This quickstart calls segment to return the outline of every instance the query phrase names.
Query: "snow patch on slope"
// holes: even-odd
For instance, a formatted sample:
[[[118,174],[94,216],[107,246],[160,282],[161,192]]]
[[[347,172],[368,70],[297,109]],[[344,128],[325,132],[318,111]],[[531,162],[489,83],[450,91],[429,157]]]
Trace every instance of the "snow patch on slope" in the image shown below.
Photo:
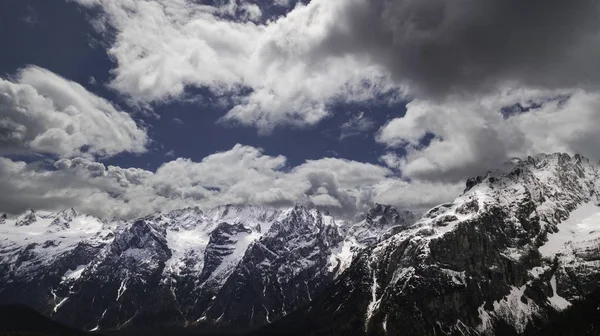
[[[380,299],[377,299],[377,290],[379,286],[378,287],[377,278],[375,272],[375,270],[372,270],[372,280],[373,282],[371,288],[371,300],[367,308],[366,316],[365,321],[365,331],[368,332],[368,325],[374,313],[377,309],[380,303]]]
[[[252,231],[251,233],[239,232],[234,235],[236,236],[229,238],[236,242],[232,248],[232,253],[224,257],[218,267],[214,270],[209,279],[215,279],[219,281],[224,281],[231,273],[243,257],[250,244],[258,240],[262,236],[260,232]]]
[[[204,251],[209,241],[210,230],[214,228],[208,226],[199,226],[192,230],[168,230],[166,236],[167,242],[172,254],[171,258],[165,263],[164,273],[168,275],[179,275],[184,270],[192,272],[199,272],[202,270],[204,258]],[[192,260],[192,263],[186,263],[187,260]]]
[[[560,311],[565,309],[571,306],[571,303],[562,297],[560,297],[557,293],[557,286],[556,277],[557,276],[553,275],[550,282],[553,291],[553,295],[552,296],[548,298],[548,300],[553,307],[557,310]]]
[[[331,254],[329,260],[328,271],[333,272],[337,266],[336,276],[340,274],[349,267],[353,259],[356,255],[358,251],[364,247],[360,244],[352,237],[348,237],[337,246],[331,250]]]
[[[86,268],[86,265],[80,265],[74,270],[67,270],[63,276],[61,281],[74,281],[80,278],[82,274]]]
[[[590,244],[600,240],[600,207],[596,206],[592,201],[581,205],[572,212],[569,217],[558,225],[558,232],[549,234],[547,242],[539,248],[539,252],[545,257],[552,258],[557,255],[561,255],[566,257],[573,255],[573,249],[583,249]]]
[[[494,315],[503,320],[513,327],[514,327],[517,333],[523,333],[533,318],[539,315],[541,311],[539,306],[535,302],[524,295],[526,285],[519,287],[512,287],[509,294],[499,301],[493,303],[494,309]]]

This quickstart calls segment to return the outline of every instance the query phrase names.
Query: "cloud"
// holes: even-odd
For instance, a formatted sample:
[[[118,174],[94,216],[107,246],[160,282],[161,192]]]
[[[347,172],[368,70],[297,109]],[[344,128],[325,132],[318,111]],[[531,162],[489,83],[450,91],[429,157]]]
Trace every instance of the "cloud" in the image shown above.
[[[368,132],[375,127],[375,122],[371,118],[364,116],[364,112],[361,112],[355,115],[354,115],[347,121],[342,124],[340,128],[341,128],[340,140],[350,137],[360,135]]]
[[[174,118],[172,119],[171,120],[172,124],[176,125],[177,126],[183,126],[184,124],[184,122],[179,118]]]
[[[401,157],[389,152],[380,159],[387,165],[399,169],[406,178],[428,181],[458,182],[469,176],[479,175],[483,170],[492,168],[512,157],[522,157],[543,152],[561,152],[578,153],[595,160],[600,159],[597,148],[600,143],[600,94],[579,89],[567,90],[507,89],[484,95],[470,97],[454,96],[441,101],[415,100],[407,105],[407,112],[404,117],[394,119],[380,129],[376,140],[391,147],[401,147],[407,150],[407,156]],[[430,141],[424,142],[428,134],[434,135]]]
[[[118,110],[109,102],[89,92],[80,85],[39,67],[29,66],[19,71],[13,80],[0,78],[0,154],[20,154],[45,153],[68,157],[86,155],[110,156],[123,152],[141,153],[145,151],[148,138],[145,130],[138,127],[133,119],[126,113]]]
[[[421,181],[417,180],[409,181],[398,179],[394,179],[385,181],[375,186],[373,193],[373,199],[376,203],[397,205],[400,200],[404,204],[408,204],[413,205],[408,209],[413,209],[418,212],[423,212],[435,205],[455,199],[459,195],[464,191],[465,186],[463,181],[455,182],[437,182]]]
[[[207,88],[218,96],[225,96],[232,107],[221,120],[224,122],[255,126],[263,133],[283,125],[300,127],[317,123],[330,114],[329,105],[339,100],[350,102],[367,100],[383,92],[396,92],[398,88],[390,82],[388,74],[379,65],[367,62],[365,58],[346,54],[324,53],[324,44],[328,43],[329,29],[336,25],[337,16],[346,5],[346,0],[318,0],[305,4],[298,4],[285,15],[262,23],[255,22],[260,10],[246,2],[229,1],[215,7],[187,0],[157,1],[134,0],[126,1],[100,0],[74,0],[82,5],[100,9],[101,17],[97,26],[114,29],[116,36],[108,52],[117,62],[111,86],[137,103],[156,103],[185,98],[189,93],[188,88]]]
[[[582,87],[589,91],[598,88],[600,76],[594,69],[600,54],[600,33],[599,6],[595,0],[584,0],[573,3],[560,0],[486,0],[314,0],[306,4],[299,3],[282,16],[259,24],[260,8],[245,1],[229,1],[215,7],[187,0],[151,1],[74,0],[83,5],[104,10],[104,27],[113,26],[117,37],[108,52],[118,61],[112,86],[137,101],[153,102],[182,97],[187,87],[206,87],[215,92],[234,94],[238,98],[224,119],[268,130],[278,125],[309,125],[317,123],[329,114],[328,104],[337,99],[352,101],[372,97],[377,90],[401,89],[422,98],[441,98],[453,94],[491,91],[508,83],[525,87],[562,88]],[[365,81],[376,85],[364,86]]]
[[[462,184],[408,182],[399,178],[389,169],[383,166],[334,158],[311,160],[294,167],[287,166],[286,157],[265,155],[260,149],[249,146],[237,145],[230,150],[210,155],[198,162],[180,158],[165,163],[154,172],[141,169],[109,166],[84,158],[60,159],[50,166],[40,163],[28,164],[5,158],[0,159],[0,187],[4,192],[0,196],[0,212],[18,213],[28,208],[49,209],[60,209],[69,207],[98,216],[132,218],[155,212],[190,206],[199,206],[205,209],[224,204],[255,204],[279,207],[300,204],[312,205],[344,217],[351,217],[363,211],[375,202],[385,202],[402,208],[424,209],[451,198],[462,188]]]
[[[38,209],[62,209],[74,206],[92,214],[106,214],[120,203],[111,197],[111,192],[117,192],[119,187],[100,183],[94,172],[86,173],[73,173],[60,170],[56,171],[38,163],[28,164],[6,158],[0,157],[0,187],[3,191],[0,195],[1,212],[19,213],[29,208]]]
[[[407,93],[416,98],[407,105],[406,115],[392,120],[377,132],[377,141],[389,147],[377,165],[335,158],[314,159],[290,168],[285,157],[265,155],[259,148],[240,145],[197,161],[179,158],[165,163],[155,172],[109,166],[93,161],[93,156],[107,156],[122,152],[144,152],[148,138],[129,116],[77,84],[35,67],[25,68],[14,80],[0,79],[0,152],[5,153],[48,153],[63,157],[52,166],[1,159],[0,187],[15,198],[0,200],[1,208],[13,212],[29,207],[58,208],[69,205],[104,216],[130,217],[190,205],[212,206],[225,203],[283,206],[302,202],[350,215],[377,201],[401,207],[422,208],[450,199],[462,189],[462,181],[511,157],[554,151],[577,152],[598,160],[600,98],[596,65],[600,49],[600,23],[596,1],[520,0],[313,0],[306,4],[277,0],[278,5],[291,5],[286,15],[272,16],[262,7],[243,1],[223,1],[216,7],[189,0],[73,0],[100,13],[93,25],[110,34],[108,54],[117,62],[109,85],[135,104],[162,104],[174,99],[189,99],[193,92],[209,90],[231,107],[220,121],[252,126],[265,133],[277,127],[314,125],[330,115],[332,104],[369,101],[387,93],[402,99]],[[371,130],[374,123],[361,113],[341,125],[341,139]]]
[[[568,88],[572,87],[597,88],[600,83],[600,73],[589,70],[595,68],[600,54],[600,8],[596,0],[586,0],[571,2],[556,0],[534,0],[530,1],[510,0],[348,0],[339,9],[336,16],[337,20],[327,28],[323,54],[340,55],[361,55],[373,62],[383,66],[391,72],[395,80],[410,85],[412,92],[421,97],[443,97],[450,94],[481,92],[487,92],[508,82],[520,85],[550,88]]]

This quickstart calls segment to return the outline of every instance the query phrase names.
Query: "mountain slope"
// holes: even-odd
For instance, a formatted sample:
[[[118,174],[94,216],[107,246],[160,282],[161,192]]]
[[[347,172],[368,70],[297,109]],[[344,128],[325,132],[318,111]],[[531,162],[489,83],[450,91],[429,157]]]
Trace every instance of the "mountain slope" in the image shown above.
[[[524,161],[516,159],[497,170],[468,181],[466,192],[453,202],[434,207],[414,224],[363,252],[329,289],[317,298],[307,307],[262,330],[258,334],[333,335],[419,335],[452,334],[471,335],[513,332],[518,333],[535,330],[558,312],[569,308],[573,302],[586,297],[597,289],[600,278],[600,252],[598,248],[600,226],[598,202],[598,166],[579,156],[571,157],[565,154],[532,156]]]
[[[0,228],[0,303],[19,303],[26,304],[63,323],[84,330],[144,330],[192,328],[207,330],[246,330],[275,320],[304,305],[325,288],[345,269],[360,250],[374,243],[388,231],[407,224],[415,218],[408,212],[401,213],[389,207],[378,205],[373,210],[382,214],[353,225],[315,210],[298,206],[286,209],[271,209],[263,207],[225,205],[203,213],[196,207],[155,214],[132,221],[104,221],[68,210],[59,213],[30,211],[16,218],[3,218]],[[232,296],[238,298],[238,304],[230,305]]]
[[[267,233],[248,249],[242,260],[237,266],[232,276],[228,278],[221,292],[225,294],[216,296],[203,318],[208,317],[230,325],[255,325],[254,319],[270,322],[309,302],[312,295],[321,291],[333,279],[337,265],[329,265],[332,254],[331,247],[339,245],[344,239],[340,227],[345,223],[340,223],[316,210],[310,210],[300,207],[296,207],[285,213],[281,220],[276,222]]]

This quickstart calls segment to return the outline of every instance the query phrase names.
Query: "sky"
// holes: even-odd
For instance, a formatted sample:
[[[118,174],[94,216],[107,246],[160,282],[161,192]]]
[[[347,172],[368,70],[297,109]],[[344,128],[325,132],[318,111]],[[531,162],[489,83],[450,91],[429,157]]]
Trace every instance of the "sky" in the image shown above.
[[[207,209],[222,204],[250,204],[279,207],[303,203],[349,219],[378,202],[404,209],[422,211],[460,195],[467,177],[480,175],[511,158],[546,152],[580,153],[594,160],[599,160],[600,129],[600,24],[597,1],[584,0],[573,3],[556,0],[333,0],[292,1],[210,0],[10,0],[0,2],[0,171],[0,211],[15,215],[28,209],[60,210],[69,207],[104,218],[133,218],[155,212],[191,206]]]

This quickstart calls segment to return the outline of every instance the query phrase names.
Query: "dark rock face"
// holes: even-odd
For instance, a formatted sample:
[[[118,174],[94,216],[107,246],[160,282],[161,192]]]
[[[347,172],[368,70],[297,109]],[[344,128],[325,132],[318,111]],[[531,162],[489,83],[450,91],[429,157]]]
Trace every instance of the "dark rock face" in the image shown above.
[[[154,318],[159,311],[156,303],[164,300],[167,306],[173,305],[169,293],[160,286],[162,271],[166,262],[171,256],[165,237],[166,233],[145,220],[137,220],[126,230],[119,234],[107,248],[104,257],[94,259],[91,267],[82,273],[80,277],[73,282],[67,281],[60,283],[56,296],[69,298],[56,310],[54,317],[59,321],[88,330],[105,325],[109,327],[121,327],[131,323],[147,323],[148,315]],[[172,316],[165,314],[160,323],[171,323]]]
[[[408,211],[403,211],[401,212],[392,207],[388,205],[378,204],[374,204],[376,205],[367,212],[366,221],[373,226],[381,227],[386,226],[393,226],[399,224],[411,224],[415,221],[415,217],[413,213]]]
[[[375,206],[368,211],[364,220],[352,226],[349,230],[349,236],[355,238],[360,245],[367,246],[372,245],[401,231],[416,221],[414,213],[407,211],[400,211],[388,205],[379,204],[375,204]]]
[[[469,191],[471,188],[479,183],[483,180],[483,178],[482,176],[479,176],[475,177],[469,177],[466,182],[466,187],[464,191],[465,192]]]

